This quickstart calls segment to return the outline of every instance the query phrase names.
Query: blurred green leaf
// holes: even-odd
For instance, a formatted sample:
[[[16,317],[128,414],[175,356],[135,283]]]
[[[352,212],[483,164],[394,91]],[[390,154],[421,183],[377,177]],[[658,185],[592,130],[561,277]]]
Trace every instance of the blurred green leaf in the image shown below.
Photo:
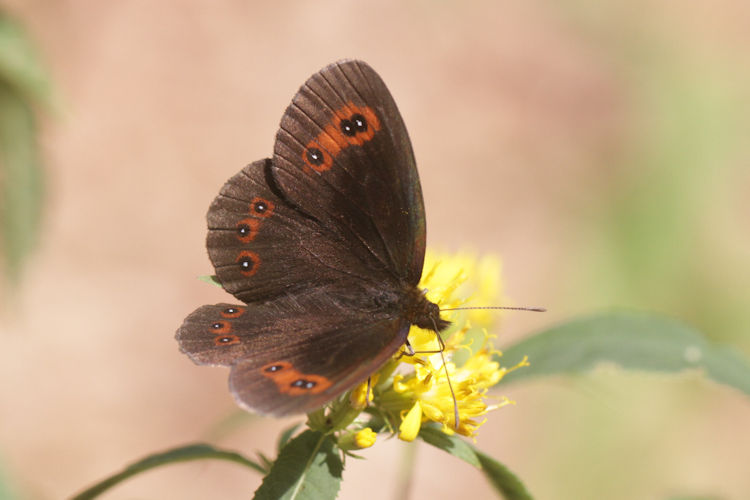
[[[19,498],[11,484],[6,475],[3,467],[0,467],[0,500],[15,500]]]
[[[475,467],[480,469],[497,491],[507,500],[532,500],[532,496],[515,474],[499,462],[480,451],[457,435],[448,435],[438,428],[433,426],[423,426],[418,435],[423,441],[451,454]]]
[[[477,457],[476,452],[467,442],[455,435],[448,435],[438,428],[424,425],[420,430],[419,437],[427,443],[451,454],[477,468],[481,467],[481,463]]]
[[[52,107],[52,91],[51,82],[46,70],[41,63],[36,50],[29,38],[20,24],[10,16],[0,11],[0,79],[6,83],[26,100],[30,102],[39,102],[44,105]]]
[[[29,105],[18,97],[7,84],[0,81],[0,228],[2,236],[2,250],[8,281],[12,283],[17,280],[24,259],[34,245],[39,228],[43,195],[43,177],[36,146],[36,128],[34,114]]]
[[[342,476],[343,464],[331,437],[321,433],[308,430],[291,440],[282,450],[274,463],[270,473],[264,478],[263,482],[256,492],[254,498],[258,500],[318,500],[335,499],[339,490]]]
[[[677,372],[690,369],[700,369],[715,381],[735,388],[750,396],[750,362],[739,353],[728,347],[711,342],[693,328],[675,320],[661,316],[634,312],[615,312],[576,319],[533,335],[503,350],[502,363],[510,367],[527,355],[531,365],[509,373],[500,383],[508,383],[539,375],[573,374],[585,372],[603,363],[613,363],[624,369],[664,372]]]
[[[482,471],[487,478],[497,491],[501,493],[507,500],[532,500],[533,498],[516,475],[512,473],[509,469],[499,462],[480,451],[476,451],[476,455],[481,464]]]
[[[87,500],[92,499],[119,483],[135,475],[153,468],[170,464],[188,461],[206,459],[217,459],[231,461],[248,467],[260,472],[264,472],[262,467],[256,463],[235,452],[218,449],[206,444],[194,444],[176,448],[163,452],[150,455],[127,467],[122,471],[107,478],[75,496],[72,500]]]
[[[24,260],[34,246],[39,229],[43,196],[43,174],[37,146],[37,128],[35,116],[35,106],[39,104],[50,106],[51,102],[50,82],[31,44],[18,23],[0,11],[0,251],[7,281],[12,284],[18,280]]]

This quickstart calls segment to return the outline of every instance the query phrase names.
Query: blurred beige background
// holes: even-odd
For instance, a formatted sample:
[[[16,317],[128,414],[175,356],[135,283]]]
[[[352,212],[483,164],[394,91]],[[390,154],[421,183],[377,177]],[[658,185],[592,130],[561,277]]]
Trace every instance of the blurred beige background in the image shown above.
[[[235,408],[226,388],[227,370],[196,367],[178,351],[172,335],[186,314],[201,304],[226,300],[224,292],[195,279],[212,272],[204,248],[206,209],[224,181],[248,162],[271,155],[277,124],[291,97],[309,75],[338,58],[355,57],[368,61],[389,85],[409,130],[420,170],[428,219],[428,245],[501,254],[506,292],[517,304],[547,306],[550,313],[509,315],[497,333],[499,346],[573,315],[619,305],[661,310],[696,324],[713,337],[750,353],[747,306],[750,247],[747,213],[749,151],[746,138],[750,35],[750,6],[741,0],[678,2],[643,0],[629,3],[537,0],[376,2],[94,1],[5,0],[1,3],[25,23],[51,71],[63,111],[44,119],[42,146],[49,181],[41,243],[28,265],[23,285],[0,318],[0,463],[13,486],[29,498],[50,499],[65,497],[151,452],[202,439]],[[665,378],[604,370],[590,377],[541,381],[508,389],[518,404],[490,415],[477,444],[513,469],[539,499],[664,498],[680,494],[750,499],[750,405],[745,397],[695,376]],[[261,480],[254,473],[229,463],[202,462],[157,469],[111,491],[105,498],[248,498]],[[458,460],[423,446],[419,448],[411,498],[493,498],[480,473]],[[402,445],[394,438],[362,453],[367,461],[348,461],[340,498],[394,498]],[[273,456],[276,437],[292,420],[256,419],[216,443],[251,455],[257,449]],[[610,257],[635,240],[644,243],[643,260]],[[658,221],[638,238],[627,237],[632,218]]]

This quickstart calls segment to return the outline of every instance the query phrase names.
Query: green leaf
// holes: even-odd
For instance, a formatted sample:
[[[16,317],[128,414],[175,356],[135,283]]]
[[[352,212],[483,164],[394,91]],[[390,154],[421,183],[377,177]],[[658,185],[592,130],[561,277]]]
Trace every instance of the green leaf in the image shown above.
[[[25,101],[5,83],[0,79],[0,245],[0,252],[4,256],[2,264],[6,269],[8,281],[12,283],[18,279],[23,261],[34,245],[40,224],[43,193],[42,181],[43,177],[36,144],[36,126],[34,114],[29,104]]]
[[[254,498],[258,500],[318,500],[335,499],[339,491],[343,468],[341,458],[330,436],[314,431],[308,430],[291,440],[281,451],[270,472],[256,492]]]
[[[40,102],[48,106],[52,105],[52,93],[51,84],[47,72],[41,63],[36,49],[20,23],[0,10],[0,80],[8,84],[14,91],[24,96],[24,100]]]
[[[480,451],[457,435],[448,435],[438,428],[433,426],[423,426],[418,436],[427,443],[451,454],[480,469],[497,491],[507,500],[532,500],[532,497],[523,484],[507,467]]]
[[[735,388],[750,396],[750,362],[737,351],[711,342],[693,328],[670,318],[651,314],[632,312],[615,312],[576,319],[531,336],[504,350],[501,363],[509,367],[528,355],[530,366],[510,372],[500,383],[506,383],[540,375],[571,374],[580,373],[591,369],[602,363],[613,363],[624,369],[666,372],[677,372],[689,369],[700,369],[715,381]]]
[[[39,104],[51,106],[51,84],[30,41],[23,31],[22,26],[0,10],[0,258],[6,280],[11,284],[18,281],[23,263],[35,244],[40,224],[43,193],[43,174],[37,146],[37,127],[34,111]]]
[[[199,280],[213,285],[221,287],[221,285],[218,281],[217,277],[214,275],[202,275],[198,277]]]
[[[282,432],[282,433],[279,437],[277,448],[279,452],[281,451],[301,425],[302,424],[298,423],[291,426]]]
[[[451,454],[477,468],[481,467],[481,463],[477,457],[475,449],[465,441],[456,435],[448,435],[438,428],[431,426],[423,426],[420,430],[419,437],[427,443]]]
[[[163,452],[151,455],[127,467],[122,471],[107,478],[75,496],[72,500],[87,500],[92,499],[119,483],[135,475],[153,468],[169,464],[194,460],[207,459],[217,459],[230,461],[243,465],[263,473],[262,467],[235,452],[218,449],[206,444],[194,444],[176,448]]]
[[[4,463],[0,462],[0,500],[13,500],[20,499],[20,495],[16,491],[8,477],[4,468]]]
[[[499,492],[508,500],[532,500],[533,498],[518,477],[502,464],[489,456],[477,450],[476,455],[481,464],[482,471],[487,478],[494,487]]]

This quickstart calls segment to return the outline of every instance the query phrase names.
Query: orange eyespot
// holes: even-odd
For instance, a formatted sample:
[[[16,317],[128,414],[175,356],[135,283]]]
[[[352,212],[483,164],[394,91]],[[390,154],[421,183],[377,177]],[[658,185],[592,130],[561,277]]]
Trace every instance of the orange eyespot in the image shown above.
[[[237,236],[240,241],[244,243],[248,243],[253,240],[256,236],[258,232],[260,225],[260,220],[252,218],[246,218],[239,221],[236,226],[237,230]]]
[[[258,217],[266,218],[270,217],[273,213],[275,208],[275,204],[269,200],[259,197],[255,197],[250,203],[249,209],[249,213]]]
[[[230,318],[230,319],[239,317],[246,312],[246,307],[236,306],[230,306],[221,311],[221,316],[225,318]]]
[[[240,268],[240,272],[245,276],[249,277],[254,275],[257,271],[260,263],[260,259],[256,253],[250,251],[244,250],[238,254],[236,261]]]
[[[236,344],[241,343],[237,335],[232,334],[232,335],[217,336],[214,341],[217,346],[224,346]]]
[[[375,134],[381,127],[380,121],[374,111],[368,106],[357,106],[350,101],[343,107],[335,111],[331,122],[325,125],[322,132],[313,140],[307,144],[302,154],[302,158],[306,166],[318,172],[324,172],[331,168],[334,160],[343,149],[353,145],[360,146],[373,138]]]
[[[223,334],[228,333],[232,331],[232,327],[230,322],[226,321],[216,321],[210,324],[210,331],[214,334]]]
[[[324,376],[313,374],[304,374],[294,369],[290,362],[280,361],[264,365],[260,370],[262,374],[275,382],[280,392],[294,396],[309,394],[318,394],[331,386],[331,381]]]

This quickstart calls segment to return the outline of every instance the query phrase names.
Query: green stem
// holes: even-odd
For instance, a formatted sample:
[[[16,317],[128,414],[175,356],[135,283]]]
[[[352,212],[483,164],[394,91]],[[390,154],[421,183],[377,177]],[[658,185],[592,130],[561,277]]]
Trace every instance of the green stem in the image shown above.
[[[414,442],[410,443],[405,443],[403,449],[400,466],[398,467],[397,478],[397,488],[395,498],[397,500],[408,500],[410,497],[411,487],[416,463],[417,443]]]
[[[264,474],[266,469],[237,453],[218,449],[206,444],[194,444],[176,448],[160,453],[149,456],[127,467],[122,471],[103,480],[73,497],[72,500],[88,500],[96,498],[102,493],[123,481],[137,474],[159,466],[187,461],[205,459],[217,459],[231,461],[248,467]]]

